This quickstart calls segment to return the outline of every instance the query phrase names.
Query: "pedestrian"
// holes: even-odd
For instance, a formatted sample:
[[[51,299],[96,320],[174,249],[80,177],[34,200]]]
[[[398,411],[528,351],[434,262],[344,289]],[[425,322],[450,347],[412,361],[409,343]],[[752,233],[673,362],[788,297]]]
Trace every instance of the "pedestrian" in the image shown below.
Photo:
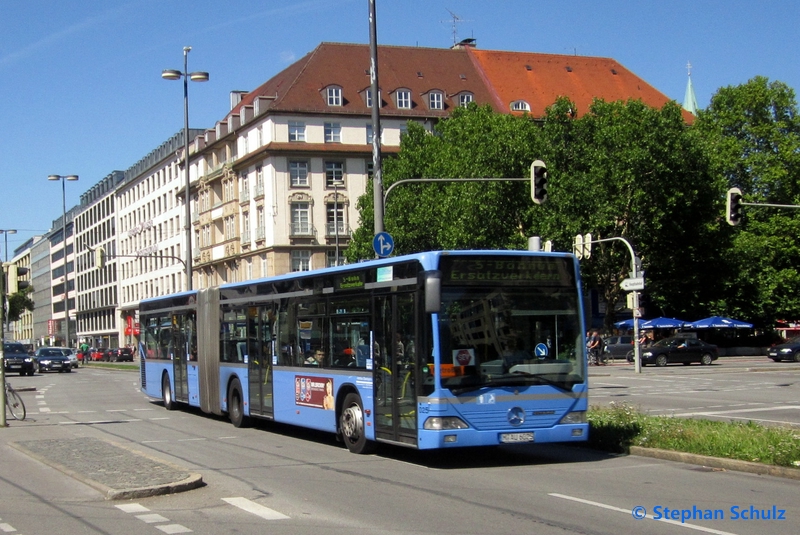
[[[602,339],[596,330],[587,334],[588,339],[587,348],[589,352],[589,365],[600,365],[600,349],[602,345]]]

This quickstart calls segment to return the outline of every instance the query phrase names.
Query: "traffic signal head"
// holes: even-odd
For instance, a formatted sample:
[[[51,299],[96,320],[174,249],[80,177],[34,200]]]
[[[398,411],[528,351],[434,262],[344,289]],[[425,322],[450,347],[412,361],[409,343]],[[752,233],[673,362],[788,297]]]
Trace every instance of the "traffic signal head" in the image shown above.
[[[547,182],[548,178],[546,164],[540,160],[533,161],[531,168],[531,196],[534,203],[539,204],[543,204],[547,199]]]
[[[742,212],[742,194],[740,188],[732,188],[727,191],[726,212],[726,219],[727,223],[733,226],[739,225],[743,217]]]
[[[106,256],[105,250],[103,247],[99,247],[94,250],[95,256],[95,263],[96,267],[101,269],[105,266]]]
[[[11,295],[29,286],[30,282],[26,280],[19,280],[19,277],[26,275],[29,271],[29,269],[24,267],[20,267],[10,263],[7,267],[7,286],[6,291],[7,295]]]

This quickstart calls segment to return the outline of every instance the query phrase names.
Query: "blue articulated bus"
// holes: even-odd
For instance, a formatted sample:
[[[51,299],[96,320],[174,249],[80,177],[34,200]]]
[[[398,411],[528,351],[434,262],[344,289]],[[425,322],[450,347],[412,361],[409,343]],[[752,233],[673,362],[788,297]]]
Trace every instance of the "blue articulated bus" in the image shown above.
[[[366,453],[382,442],[424,449],[523,443],[585,441],[588,437],[587,411],[588,399],[587,366],[578,262],[571,254],[518,251],[435,251],[235,283],[141,301],[141,391],[162,401],[169,411],[183,404],[228,417],[237,428],[255,417],[336,433],[353,453]]]

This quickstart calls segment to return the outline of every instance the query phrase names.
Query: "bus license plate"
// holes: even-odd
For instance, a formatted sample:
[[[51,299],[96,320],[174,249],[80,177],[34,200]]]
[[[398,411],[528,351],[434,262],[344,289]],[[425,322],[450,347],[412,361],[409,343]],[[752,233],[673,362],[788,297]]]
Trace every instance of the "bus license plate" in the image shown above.
[[[515,443],[534,442],[534,432],[524,432],[522,433],[505,433],[500,435],[500,442],[505,443]]]

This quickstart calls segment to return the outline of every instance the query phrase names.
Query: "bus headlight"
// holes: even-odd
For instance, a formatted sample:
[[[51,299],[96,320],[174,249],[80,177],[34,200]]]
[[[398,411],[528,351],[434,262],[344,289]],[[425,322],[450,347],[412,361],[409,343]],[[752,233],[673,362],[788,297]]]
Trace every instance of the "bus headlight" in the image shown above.
[[[457,417],[430,417],[425,422],[423,428],[426,430],[442,430],[463,429],[467,429],[469,426],[461,419]]]
[[[561,419],[560,423],[565,424],[579,424],[587,422],[586,411],[574,411],[568,413]]]

